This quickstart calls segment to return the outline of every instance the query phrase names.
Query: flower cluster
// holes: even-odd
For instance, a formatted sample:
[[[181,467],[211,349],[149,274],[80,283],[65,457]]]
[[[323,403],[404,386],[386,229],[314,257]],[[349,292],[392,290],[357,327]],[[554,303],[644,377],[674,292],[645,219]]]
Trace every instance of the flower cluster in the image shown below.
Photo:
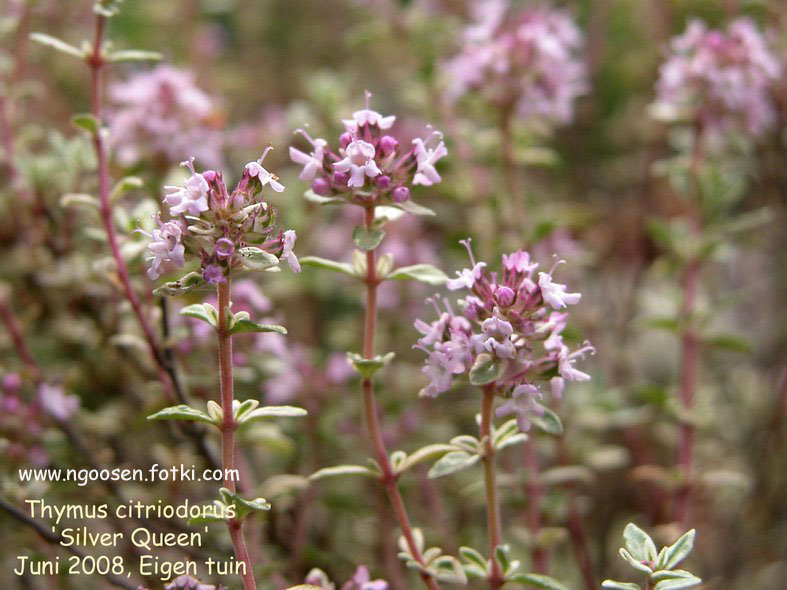
[[[314,139],[303,129],[296,130],[312,145],[309,154],[294,147],[290,147],[290,156],[293,161],[303,166],[300,176],[301,180],[311,181],[312,191],[321,197],[337,197],[362,200],[372,194],[377,200],[376,204],[389,203],[400,204],[410,200],[411,185],[431,186],[442,181],[435,165],[447,152],[441,133],[432,129],[425,138],[415,138],[408,144],[401,143],[391,132],[396,116],[384,116],[370,109],[371,94],[367,92],[365,108],[355,112],[350,119],[343,120],[345,130],[339,137],[338,148],[332,149],[325,139],[318,138]]]
[[[277,177],[266,170],[261,164],[272,147],[268,147],[259,160],[247,164],[242,177],[231,193],[227,190],[221,172],[210,170],[198,174],[193,165],[194,158],[183,163],[192,173],[183,186],[167,186],[164,202],[172,219],[163,223],[158,215],[156,221],[159,227],[150,233],[144,232],[151,240],[148,247],[151,254],[148,275],[154,281],[170,268],[184,266],[187,254],[201,260],[201,277],[209,284],[223,283],[234,269],[264,270],[278,264],[277,258],[286,260],[295,273],[301,269],[293,250],[296,237],[294,230],[276,231],[276,210],[261,198],[260,193],[266,185],[278,193],[284,190]]]
[[[194,153],[199,164],[218,168],[222,163],[222,133],[217,122],[217,108],[213,101],[206,93],[196,86],[191,72],[165,65],[161,65],[151,70],[134,75],[126,81],[113,84],[109,87],[109,98],[114,105],[109,114],[110,142],[115,151],[117,160],[123,165],[131,165],[143,158],[163,162],[168,165],[178,161],[184,153]]]
[[[388,590],[388,583],[382,579],[372,580],[370,574],[368,567],[362,565],[357,568],[353,575],[346,583],[341,586],[341,590]],[[309,572],[304,583],[326,590],[335,590],[336,585],[330,581],[327,575],[321,570],[315,568]]]
[[[415,347],[429,354],[423,371],[431,381],[421,392],[422,396],[434,397],[450,389],[455,376],[468,373],[472,383],[492,386],[506,401],[496,410],[499,416],[515,412],[520,429],[529,430],[529,415],[543,413],[541,385],[547,384],[553,397],[560,398],[566,381],[585,381],[591,378],[573,365],[580,356],[595,350],[588,342],[574,352],[565,344],[561,334],[565,328],[568,315],[564,310],[580,300],[581,294],[567,292],[565,285],[553,281],[553,273],[562,260],[555,263],[549,272],[536,272],[538,266],[525,251],[518,251],[502,257],[502,274],[488,271],[486,263],[475,261],[468,241],[463,242],[470,253],[472,267],[461,271],[447,284],[450,290],[467,290],[470,294],[459,302],[461,311],[456,314],[447,300],[432,299],[439,319],[430,323],[418,319],[414,326],[422,335]]]
[[[567,13],[542,6],[530,6],[517,13],[512,12],[509,0],[484,0],[474,4],[474,22],[465,29],[461,51],[443,65],[449,79],[447,94],[449,100],[456,100],[471,90],[480,90],[495,103],[515,109],[522,117],[539,116],[558,123],[566,123],[572,119],[575,99],[587,91],[586,68],[579,55],[584,43],[583,35]]]
[[[769,95],[772,84],[779,79],[781,69],[779,62],[769,51],[764,38],[750,19],[740,18],[731,22],[726,32],[708,29],[701,20],[692,20],[684,33],[671,41],[669,56],[661,67],[657,88],[656,113],[671,119],[677,118],[690,121],[713,135],[733,131],[746,133],[756,136],[767,130],[775,122],[775,111]]]

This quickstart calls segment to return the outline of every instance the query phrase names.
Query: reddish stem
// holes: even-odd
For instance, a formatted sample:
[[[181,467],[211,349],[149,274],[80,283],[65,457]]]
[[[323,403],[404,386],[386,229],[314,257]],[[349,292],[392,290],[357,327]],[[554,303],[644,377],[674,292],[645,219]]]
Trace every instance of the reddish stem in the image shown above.
[[[499,590],[504,582],[502,569],[495,556],[495,548],[502,544],[501,524],[499,503],[497,493],[495,466],[495,449],[492,437],[492,414],[495,396],[494,383],[484,388],[482,401],[480,431],[480,437],[484,444],[484,454],[482,458],[486,497],[487,528],[488,532],[489,552],[492,568],[488,578],[490,590]]]
[[[217,332],[219,361],[220,397],[223,414],[223,421],[221,426],[222,440],[222,468],[224,472],[224,487],[235,493],[236,485],[232,474],[235,468],[235,448],[234,433],[237,428],[233,412],[234,389],[232,347],[232,337],[228,325],[231,301],[231,286],[230,279],[226,278],[225,282],[218,284],[218,321]],[[245,590],[257,590],[251,562],[242,529],[243,522],[234,518],[227,522],[236,558],[245,564],[245,570],[242,576]]]
[[[158,376],[164,387],[170,400],[174,400],[176,396],[171,376],[167,370],[167,366],[159,347],[155,334],[143,309],[138,296],[133,287],[127,266],[121,254],[113,219],[110,197],[110,175],[106,148],[104,138],[101,132],[95,132],[93,136],[93,142],[96,153],[99,185],[100,213],[110,250],[117,268],[117,273],[125,294],[139,323],[156,367]],[[102,53],[106,20],[104,16],[97,14],[93,48],[93,52],[86,60],[91,72],[91,113],[97,121],[101,121],[102,109],[102,90],[103,70],[105,63]]]
[[[0,317],[5,325],[10,335],[17,353],[30,373],[33,380],[37,383],[43,382],[43,375],[41,370],[26,342],[24,335],[12,310],[5,296],[0,295]]]
[[[376,458],[382,470],[382,481],[411,555],[422,566],[426,566],[415,539],[411,523],[397,484],[398,478],[389,461],[389,455],[384,442],[380,426],[372,378],[363,378],[361,384],[367,426],[374,448]],[[380,281],[376,273],[376,258],[375,249],[366,251],[367,273],[365,278],[366,288],[366,302],[364,326],[363,356],[368,359],[374,357],[374,343],[376,328],[377,304],[377,288]],[[431,590],[439,590],[439,586],[433,576],[421,570],[420,575],[425,585]],[[374,223],[375,206],[370,204],[365,207],[365,226],[370,229]]]

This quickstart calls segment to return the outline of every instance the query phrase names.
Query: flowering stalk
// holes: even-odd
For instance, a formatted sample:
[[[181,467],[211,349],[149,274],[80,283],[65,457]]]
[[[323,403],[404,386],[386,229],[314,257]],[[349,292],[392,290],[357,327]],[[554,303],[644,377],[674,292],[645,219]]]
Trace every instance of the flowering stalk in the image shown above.
[[[110,249],[124,293],[143,332],[144,337],[155,364],[158,376],[170,399],[180,398],[179,401],[184,401],[182,392],[176,391],[175,385],[176,381],[173,377],[173,368],[168,365],[164,358],[152,327],[143,309],[139,298],[132,285],[127,265],[121,254],[113,219],[110,197],[110,174],[105,140],[101,132],[98,130],[92,134],[94,149],[96,154],[99,185],[100,213]],[[91,72],[91,113],[97,121],[101,121],[103,75],[105,60],[103,53],[106,19],[104,14],[96,13],[95,30],[92,52],[86,59]]]
[[[495,548],[502,544],[500,513],[497,491],[495,467],[495,449],[492,439],[491,423],[495,397],[495,384],[493,383],[484,388],[482,402],[480,430],[480,438],[485,447],[482,458],[485,488],[489,553],[492,566],[488,576],[490,590],[499,590],[504,582],[503,572],[495,554]]]
[[[378,205],[390,206],[414,213],[429,211],[412,201],[410,186],[430,186],[442,180],[434,165],[447,153],[440,131],[429,130],[427,137],[413,139],[409,146],[401,144],[390,132],[396,116],[384,116],[370,109],[371,94],[367,92],[365,108],[354,112],[351,119],[342,120],[346,131],[339,136],[339,147],[334,151],[325,139],[311,137],[303,128],[296,131],[308,141],[312,148],[310,154],[291,146],[290,151],[291,160],[303,166],[299,178],[312,183],[307,198],[319,202],[342,202],[362,207],[364,222],[352,232],[354,241],[365,254],[366,270],[356,274],[366,287],[362,362],[377,362],[374,351],[377,317],[377,290],[387,271],[378,270],[377,249],[385,234],[374,214]],[[381,479],[402,532],[407,550],[425,585],[432,590],[439,588],[434,575],[429,573],[397,484],[400,473],[393,468],[381,431],[372,375],[361,373],[361,390],[367,427],[381,471]],[[336,263],[327,260],[330,268],[336,268]]]
[[[422,555],[414,536],[413,529],[405,505],[398,487],[398,475],[394,472],[389,459],[389,454],[382,436],[372,377],[362,378],[361,384],[367,427],[374,446],[376,458],[382,470],[382,481],[405,540],[412,556],[421,566],[425,565]],[[374,343],[376,330],[377,308],[377,289],[380,283],[376,270],[376,248],[366,251],[367,273],[365,278],[366,290],[366,301],[364,323],[364,337],[363,356],[367,359],[374,358]],[[375,204],[368,204],[364,210],[364,222],[367,229],[371,229],[375,216]],[[422,570],[420,575],[425,585],[432,590],[439,588],[435,578]]]
[[[233,409],[234,393],[232,349],[232,336],[228,327],[231,299],[231,283],[228,276],[225,281],[218,284],[218,322],[216,330],[217,335],[220,373],[220,397],[223,414],[223,421],[220,427],[222,442],[222,468],[225,475],[224,487],[235,493],[236,489],[235,481],[230,475],[235,468],[235,450],[234,433],[238,426],[235,422]],[[256,590],[256,583],[250,558],[243,533],[243,522],[233,517],[227,523],[236,558],[245,565],[242,577],[245,590]]]

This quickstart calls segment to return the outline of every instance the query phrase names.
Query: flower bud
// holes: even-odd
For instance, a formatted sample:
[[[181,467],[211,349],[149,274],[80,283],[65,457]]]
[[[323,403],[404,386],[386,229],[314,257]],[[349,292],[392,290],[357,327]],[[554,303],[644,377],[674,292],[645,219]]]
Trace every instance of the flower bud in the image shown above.
[[[327,196],[331,194],[331,189],[330,184],[325,178],[319,177],[314,179],[311,187],[314,192],[318,195],[323,196]]]
[[[380,148],[383,153],[387,155],[395,150],[398,145],[398,141],[393,137],[389,135],[386,135],[381,138],[380,143]]]
[[[340,135],[339,140],[340,144],[342,148],[346,148],[352,141],[353,140],[352,136],[349,132],[345,132]]]
[[[350,177],[348,173],[344,172],[335,172],[333,176],[334,182],[340,185],[346,186],[348,182]]]
[[[390,177],[386,175],[380,175],[374,178],[374,183],[378,188],[385,189],[389,187],[390,183]]]
[[[215,249],[215,253],[218,258],[222,260],[229,258],[233,255],[235,247],[234,243],[230,239],[226,238],[221,238],[216,242]]]
[[[498,304],[502,307],[507,307],[511,306],[514,302],[515,298],[515,294],[513,290],[506,286],[499,286],[495,291],[495,299]]]
[[[394,203],[401,203],[407,201],[410,197],[410,188],[403,186],[398,186],[392,190],[391,197]]]
[[[208,170],[203,172],[202,171],[202,175],[208,183],[212,183],[216,180],[218,175],[216,171],[212,170]]]

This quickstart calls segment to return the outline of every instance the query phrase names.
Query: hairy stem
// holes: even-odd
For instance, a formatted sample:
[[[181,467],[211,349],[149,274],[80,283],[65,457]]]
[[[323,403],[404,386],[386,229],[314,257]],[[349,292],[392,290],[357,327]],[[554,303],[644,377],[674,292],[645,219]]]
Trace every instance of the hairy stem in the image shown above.
[[[232,474],[235,469],[235,443],[234,436],[237,426],[234,419],[233,408],[234,392],[232,346],[232,338],[228,325],[231,301],[231,283],[228,276],[224,282],[218,284],[218,324],[217,329],[220,387],[220,398],[223,415],[223,421],[221,425],[222,451],[222,467],[224,474],[224,487],[235,493],[236,485]],[[242,521],[233,518],[228,523],[229,530],[236,558],[246,566],[242,576],[245,590],[257,590],[251,562],[243,533]]]
[[[382,481],[411,555],[421,566],[425,565],[421,552],[416,543],[411,523],[397,484],[398,476],[392,468],[382,434],[378,414],[372,378],[363,378],[361,384],[367,426],[374,448],[376,458],[382,470]],[[376,255],[375,250],[366,251],[367,273],[365,280],[366,286],[366,301],[364,327],[363,356],[371,359],[374,355],[374,344],[376,329],[377,307],[377,289],[380,281],[376,273]],[[425,585],[431,590],[438,590],[439,587],[434,577],[422,571],[420,575]],[[370,204],[365,207],[365,226],[370,229],[374,221],[375,206]]]
[[[485,387],[483,391],[481,414],[480,437],[484,445],[484,453],[482,459],[486,499],[486,510],[489,550],[489,554],[492,565],[492,569],[488,578],[490,590],[499,590],[503,584],[503,573],[495,555],[495,548],[502,543],[500,511],[497,490],[495,466],[495,449],[492,437],[492,414],[495,396],[494,384]]]

